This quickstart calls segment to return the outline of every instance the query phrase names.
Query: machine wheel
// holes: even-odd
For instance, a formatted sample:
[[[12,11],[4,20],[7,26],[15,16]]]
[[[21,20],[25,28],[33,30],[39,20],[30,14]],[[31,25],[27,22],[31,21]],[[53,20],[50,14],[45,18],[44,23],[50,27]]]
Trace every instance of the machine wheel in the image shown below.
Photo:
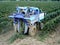
[[[23,34],[28,35],[29,35],[29,26],[26,33]]]
[[[15,32],[18,32],[17,27],[18,24],[14,24],[13,23]]]
[[[36,32],[37,28],[36,30],[36,25],[30,25],[29,28],[29,35],[31,36],[35,36],[37,31]]]

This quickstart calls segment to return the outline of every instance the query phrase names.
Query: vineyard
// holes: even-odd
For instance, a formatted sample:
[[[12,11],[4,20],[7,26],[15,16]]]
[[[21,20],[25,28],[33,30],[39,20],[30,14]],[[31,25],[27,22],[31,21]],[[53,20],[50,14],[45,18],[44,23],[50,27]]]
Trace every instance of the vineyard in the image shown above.
[[[37,7],[41,9],[42,9],[42,11],[46,13],[45,18],[42,22],[44,23],[44,27],[42,31],[45,32],[43,31],[49,32],[53,31],[55,28],[60,22],[60,2],[54,1],[56,2],[37,2],[39,1],[35,2],[36,1],[32,2],[34,1],[26,2],[20,1],[22,2],[0,2],[0,33],[3,32],[4,32],[12,28],[12,23],[11,19],[8,18],[8,14],[9,15],[17,10],[15,10],[16,6],[20,5],[18,6],[32,6]]]

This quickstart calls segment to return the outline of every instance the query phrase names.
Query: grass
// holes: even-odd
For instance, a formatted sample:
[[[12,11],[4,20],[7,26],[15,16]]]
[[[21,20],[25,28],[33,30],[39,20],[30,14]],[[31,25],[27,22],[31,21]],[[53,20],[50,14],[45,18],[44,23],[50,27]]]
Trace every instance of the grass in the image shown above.
[[[20,33],[16,33],[10,37],[9,42],[9,43],[13,43],[16,39],[21,38],[19,39],[23,39],[27,37],[27,35],[24,35]]]
[[[60,40],[58,40],[58,44],[60,44]]]
[[[36,36],[35,36],[37,40],[44,42],[45,41],[45,37],[46,39],[49,35],[50,34],[46,32],[48,31],[39,31]]]
[[[0,8],[4,7],[2,8],[6,7],[6,8],[10,7],[12,11],[13,10],[13,8],[14,10],[17,5],[22,6],[32,6],[37,7],[41,9],[45,12],[49,12],[55,9],[59,9],[60,7],[60,2],[54,1],[56,2],[47,2],[43,1],[45,2],[40,1],[42,2],[36,1],[30,1],[28,2],[24,1],[26,2],[22,1],[19,2],[13,1],[9,2],[0,2],[0,6],[2,6]]]

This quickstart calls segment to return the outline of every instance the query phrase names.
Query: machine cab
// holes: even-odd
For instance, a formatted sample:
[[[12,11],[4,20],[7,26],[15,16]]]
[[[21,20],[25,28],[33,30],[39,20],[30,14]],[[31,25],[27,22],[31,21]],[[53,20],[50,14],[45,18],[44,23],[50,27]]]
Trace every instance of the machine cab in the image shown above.
[[[30,7],[29,10],[30,8],[30,12],[32,15],[36,15],[39,14],[39,9],[36,7]]]
[[[17,7],[16,9],[18,13],[26,14],[28,9],[27,7]]]
[[[39,10],[40,12],[39,8],[35,7],[28,7],[30,8],[26,7],[17,7],[16,9],[18,13],[26,14],[35,15],[39,14]]]

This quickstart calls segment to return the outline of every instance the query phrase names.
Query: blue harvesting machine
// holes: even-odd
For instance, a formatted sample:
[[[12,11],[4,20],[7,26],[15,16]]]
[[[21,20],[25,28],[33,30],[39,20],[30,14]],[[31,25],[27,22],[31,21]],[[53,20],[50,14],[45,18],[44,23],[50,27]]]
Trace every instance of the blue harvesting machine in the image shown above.
[[[31,25],[35,25],[36,22],[42,22],[40,21],[44,19],[44,13],[42,12],[43,11],[36,7],[19,7],[19,5],[16,9],[16,10],[17,11],[8,17],[13,19],[14,30],[20,32],[21,24],[20,25],[20,20],[23,20],[25,29],[24,30],[24,34],[27,33],[29,25],[30,26]]]

